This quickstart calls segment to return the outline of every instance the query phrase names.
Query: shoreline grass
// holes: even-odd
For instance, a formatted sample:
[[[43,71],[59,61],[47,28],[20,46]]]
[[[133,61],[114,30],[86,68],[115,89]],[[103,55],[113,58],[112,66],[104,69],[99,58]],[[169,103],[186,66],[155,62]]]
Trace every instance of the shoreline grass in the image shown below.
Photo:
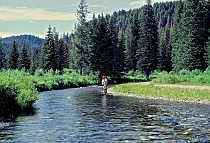
[[[210,103],[210,90],[205,89],[181,88],[176,86],[172,87],[162,86],[157,86],[156,84],[152,83],[148,84],[134,83],[128,83],[126,84],[121,84],[114,87],[113,86],[113,91],[116,92],[126,94],[131,94],[143,97],[148,97],[148,96],[156,98],[165,98],[170,100],[185,101],[193,101],[198,102],[200,101],[205,102],[203,101]]]

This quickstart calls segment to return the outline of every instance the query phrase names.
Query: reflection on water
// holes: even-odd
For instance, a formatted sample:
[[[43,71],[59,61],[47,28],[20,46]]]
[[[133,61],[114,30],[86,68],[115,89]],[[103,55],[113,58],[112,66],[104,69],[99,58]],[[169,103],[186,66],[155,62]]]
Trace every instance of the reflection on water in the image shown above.
[[[33,114],[21,115],[13,122],[0,122],[0,142],[70,142],[145,142],[206,142],[210,141],[210,106],[197,104],[169,103],[164,101],[141,99],[130,97],[105,95],[101,95],[99,87],[91,87],[87,88],[67,89],[66,90],[43,92],[39,94],[39,100],[34,104],[35,110]]]

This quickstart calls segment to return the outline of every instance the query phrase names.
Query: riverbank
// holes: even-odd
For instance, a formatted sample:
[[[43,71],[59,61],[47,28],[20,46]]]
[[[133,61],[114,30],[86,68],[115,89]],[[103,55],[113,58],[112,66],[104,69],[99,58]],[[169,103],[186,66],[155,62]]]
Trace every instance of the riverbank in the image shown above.
[[[114,96],[128,96],[142,98],[158,100],[172,101],[188,103],[208,104],[210,104],[210,86],[201,86],[191,85],[171,84],[156,84],[148,82],[139,82],[141,83],[136,83],[122,84],[108,87],[108,93]],[[177,90],[181,92],[184,90],[184,92],[178,96],[173,96],[161,95],[160,89],[161,90],[165,90],[168,92],[174,91],[175,93]],[[124,85],[123,89],[128,88],[125,86],[131,86],[134,88],[135,86],[135,90],[135,91],[129,90],[122,90],[117,89],[116,91],[116,87],[120,86]],[[139,94],[140,92],[136,90],[141,90],[141,88],[145,88],[147,91],[147,87],[150,87],[153,91],[142,92],[143,93]],[[206,97],[199,97],[199,95],[195,95],[195,94],[199,94],[199,91],[205,93],[206,91]],[[192,96],[191,96],[187,98],[186,94],[184,97],[184,95],[186,91],[193,93]],[[155,92],[158,95],[154,95]],[[196,98],[193,98],[193,96],[196,96]],[[132,84],[133,85],[128,85],[130,84]],[[144,92],[146,93],[145,95]]]

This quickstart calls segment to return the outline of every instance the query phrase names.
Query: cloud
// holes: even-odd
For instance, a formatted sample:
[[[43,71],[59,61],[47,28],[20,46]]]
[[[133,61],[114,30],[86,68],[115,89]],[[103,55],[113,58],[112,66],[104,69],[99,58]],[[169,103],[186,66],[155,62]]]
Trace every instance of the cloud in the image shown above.
[[[3,38],[8,37],[14,35],[14,33],[6,32],[1,32],[0,30],[0,37]]]
[[[140,5],[141,6],[147,3],[146,2],[145,0],[139,0],[137,1],[133,1],[128,4],[131,6]],[[152,2],[153,4],[157,2],[166,2],[167,0],[152,0]],[[168,0],[169,1],[171,0]]]
[[[106,6],[98,5],[90,5],[90,7],[97,8],[107,9],[107,7]]]
[[[139,1],[134,1],[129,3],[130,6],[141,5],[145,4],[145,1],[143,1],[137,0]]]
[[[75,13],[61,12],[48,11],[44,9],[37,8],[33,8],[21,7],[12,8],[10,7],[0,6],[0,20],[5,21],[30,21],[47,20],[51,21],[55,20],[66,21],[72,20],[76,20],[76,18]]]

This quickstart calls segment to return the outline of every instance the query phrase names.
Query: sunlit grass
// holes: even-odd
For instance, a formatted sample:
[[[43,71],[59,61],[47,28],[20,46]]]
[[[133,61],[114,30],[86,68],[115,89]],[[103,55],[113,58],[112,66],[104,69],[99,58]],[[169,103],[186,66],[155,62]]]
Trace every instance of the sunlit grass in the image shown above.
[[[127,83],[129,84],[124,84],[118,85],[113,88],[113,91],[117,92],[134,94],[136,95],[158,97],[168,98],[171,99],[190,100],[206,100],[210,101],[210,90],[193,89],[174,87],[165,87],[155,86],[155,84],[149,84],[147,85],[135,83]]]

